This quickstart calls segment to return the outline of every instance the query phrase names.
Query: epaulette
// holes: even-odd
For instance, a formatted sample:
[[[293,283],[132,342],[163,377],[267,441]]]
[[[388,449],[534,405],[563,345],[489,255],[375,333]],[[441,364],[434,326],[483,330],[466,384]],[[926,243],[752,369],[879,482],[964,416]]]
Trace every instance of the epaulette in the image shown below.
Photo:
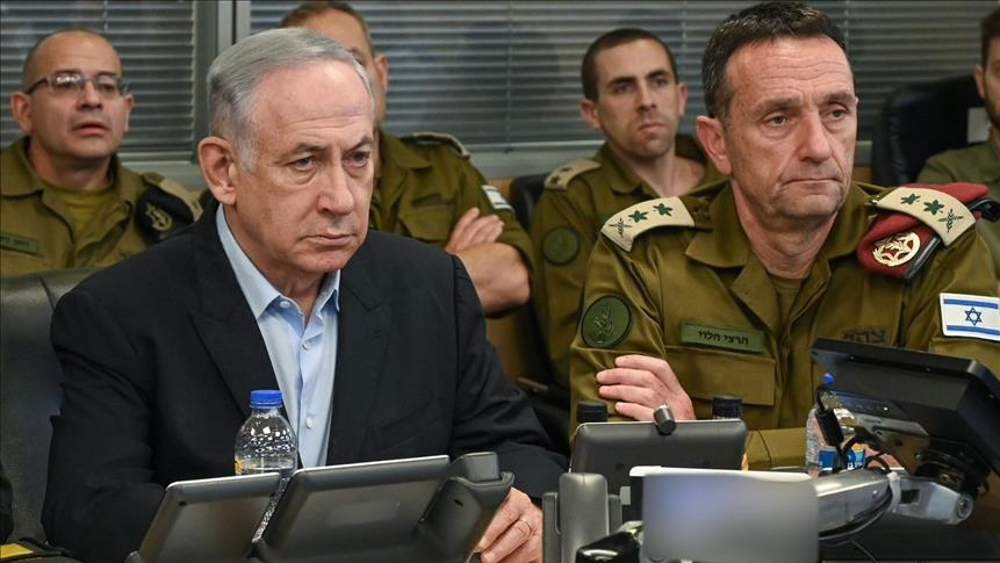
[[[425,145],[439,145],[444,144],[455,150],[462,158],[469,158],[470,154],[463,144],[454,136],[448,134],[428,131],[420,131],[401,136],[399,138],[416,144]]]
[[[631,251],[634,240],[641,234],[654,228],[666,226],[681,227],[695,227],[695,222],[681,198],[677,196],[644,201],[627,208],[612,216],[604,225],[601,230],[602,234],[627,252]]]
[[[857,251],[858,258],[863,267],[872,272],[909,280],[913,279],[940,245],[948,246],[974,225],[981,215],[994,222],[1000,215],[1000,203],[984,198],[988,188],[980,184],[964,183],[953,183],[944,185],[910,184],[885,191],[868,201],[879,211],[879,216],[862,239]]]
[[[156,173],[148,172],[142,174],[142,178],[151,188],[144,190],[137,200],[136,221],[145,235],[154,242],[162,241],[182,228],[195,222],[202,215],[202,207],[199,201],[198,193],[190,191],[177,182]]]
[[[595,161],[587,159],[578,159],[565,164],[551,172],[545,179],[544,184],[544,189],[562,190],[566,190],[571,180],[576,177],[585,172],[599,168],[601,164]]]

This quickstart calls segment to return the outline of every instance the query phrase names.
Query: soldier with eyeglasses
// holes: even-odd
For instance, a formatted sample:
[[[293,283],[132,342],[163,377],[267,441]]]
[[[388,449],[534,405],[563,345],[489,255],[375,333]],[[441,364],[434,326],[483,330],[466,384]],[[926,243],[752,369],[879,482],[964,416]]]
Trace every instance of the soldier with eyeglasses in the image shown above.
[[[142,250],[193,221],[202,213],[195,194],[157,173],[139,174],[122,165],[116,153],[127,129],[134,100],[123,77],[119,55],[105,38],[91,31],[72,29],[59,31],[42,38],[29,52],[24,64],[20,90],[10,97],[12,112],[24,135],[0,153],[0,275],[5,277],[53,269],[110,265]]]

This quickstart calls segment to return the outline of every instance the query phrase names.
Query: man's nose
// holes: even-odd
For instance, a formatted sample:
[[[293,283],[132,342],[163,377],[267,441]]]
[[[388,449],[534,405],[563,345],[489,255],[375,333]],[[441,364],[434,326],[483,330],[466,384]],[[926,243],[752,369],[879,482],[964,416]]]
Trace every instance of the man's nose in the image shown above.
[[[331,166],[325,173],[318,200],[319,209],[339,216],[348,214],[355,209],[355,198],[350,189],[347,174],[341,166]]]
[[[97,90],[93,81],[88,80],[84,82],[78,95],[78,105],[85,107],[101,107],[103,103],[103,100]]]
[[[821,116],[817,113],[812,113],[803,117],[799,131],[800,137],[799,151],[801,159],[819,162],[825,161],[831,157],[833,152],[830,132],[824,124]]]
[[[637,89],[638,102],[640,107],[644,109],[651,109],[656,107],[657,103],[652,88],[647,84],[640,82]]]

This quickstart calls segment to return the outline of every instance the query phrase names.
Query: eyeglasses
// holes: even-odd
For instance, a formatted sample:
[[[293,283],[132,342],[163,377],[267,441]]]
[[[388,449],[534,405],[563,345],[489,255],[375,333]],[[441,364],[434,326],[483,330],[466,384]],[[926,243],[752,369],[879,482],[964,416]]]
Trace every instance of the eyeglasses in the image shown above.
[[[30,94],[42,85],[46,85],[54,95],[63,96],[78,95],[84,88],[87,82],[91,82],[95,90],[102,98],[111,99],[128,92],[129,86],[128,81],[116,76],[105,74],[90,77],[74,72],[61,72],[41,79],[37,81],[25,90],[25,94]]]

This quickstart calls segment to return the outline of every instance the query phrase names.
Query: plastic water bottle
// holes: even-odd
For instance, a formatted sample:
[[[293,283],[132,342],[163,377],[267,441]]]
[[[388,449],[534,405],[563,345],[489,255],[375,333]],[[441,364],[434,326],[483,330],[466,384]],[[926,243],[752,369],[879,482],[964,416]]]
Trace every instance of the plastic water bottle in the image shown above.
[[[250,405],[252,412],[237,434],[235,444],[235,473],[240,475],[270,472],[280,472],[284,481],[291,477],[297,465],[297,439],[289,423],[279,410],[283,404],[281,391],[275,390],[255,390],[250,393]]]
[[[280,409],[283,405],[282,393],[278,390],[253,390],[250,395],[251,415],[241,427],[237,434],[234,451],[235,474],[242,475],[276,472],[281,473],[281,479],[275,493],[266,509],[252,539],[253,543],[259,541],[297,465],[297,440],[295,434],[286,418],[282,415]]]
[[[815,403],[809,412],[806,424],[806,445],[805,464],[807,473],[815,477],[824,471],[833,470],[838,454],[838,449],[827,444],[816,415],[818,409]],[[845,408],[831,395],[827,394],[822,397],[825,409],[832,409],[843,436],[842,445],[854,437],[855,420],[851,412]],[[855,444],[847,453],[847,466],[843,469],[855,469],[863,466],[865,459],[865,449],[864,444]],[[823,376],[823,386],[828,386],[833,382],[834,376],[828,373]]]

